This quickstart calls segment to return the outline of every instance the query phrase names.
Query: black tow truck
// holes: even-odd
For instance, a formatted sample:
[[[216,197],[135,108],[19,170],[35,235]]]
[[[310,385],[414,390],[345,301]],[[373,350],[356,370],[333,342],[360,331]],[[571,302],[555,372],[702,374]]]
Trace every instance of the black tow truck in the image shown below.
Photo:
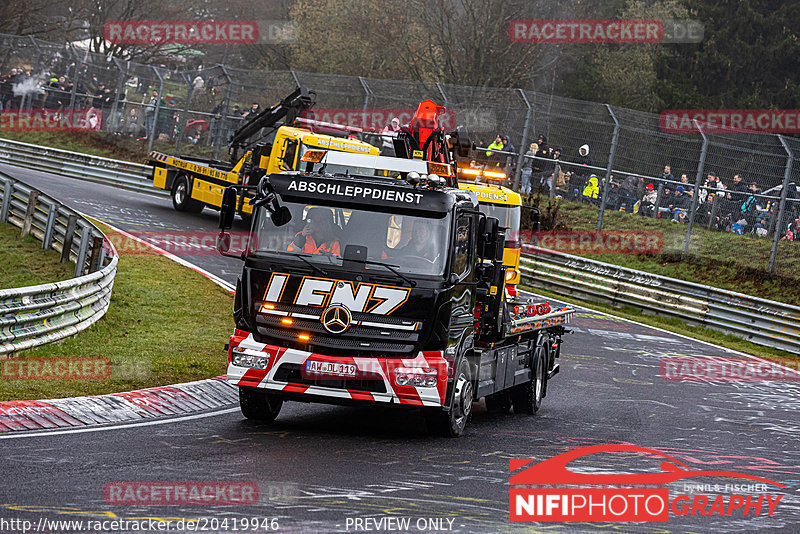
[[[481,213],[475,193],[459,189],[455,178],[409,172],[395,178],[292,171],[263,176],[254,194],[253,238],[247,250],[231,251],[227,237],[237,206],[237,189],[226,189],[220,213],[219,252],[243,259],[244,266],[236,288],[234,312],[236,326],[228,344],[227,381],[237,386],[244,417],[272,422],[286,400],[331,403],[378,403],[422,409],[431,432],[452,436],[462,435],[471,416],[473,403],[484,397],[489,410],[530,414],[538,411],[550,379],[557,373],[562,335],[574,310],[545,303],[513,300],[505,293],[504,232],[496,219]]]

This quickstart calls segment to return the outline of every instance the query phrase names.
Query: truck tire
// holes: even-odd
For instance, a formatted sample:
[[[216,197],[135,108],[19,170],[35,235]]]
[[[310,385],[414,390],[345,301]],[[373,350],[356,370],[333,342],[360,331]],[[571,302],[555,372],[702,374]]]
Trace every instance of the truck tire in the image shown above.
[[[438,408],[431,408],[424,411],[428,428],[431,433],[448,437],[457,437],[463,434],[465,429],[471,418],[475,390],[471,378],[470,370],[466,358],[462,358],[458,365],[454,380],[452,406],[448,413]]]
[[[485,401],[488,412],[503,415],[507,414],[511,411],[512,405],[512,401],[510,393],[508,390],[485,396]]]
[[[189,183],[188,178],[182,174],[176,178],[171,192],[172,202],[175,210],[180,212],[199,213],[203,210],[204,204],[189,197]]]
[[[540,409],[546,386],[547,376],[548,355],[544,336],[540,336],[532,358],[532,375],[531,380],[523,384],[518,385],[511,389],[511,395],[513,407],[516,414],[524,414],[533,415]]]
[[[256,388],[244,386],[239,386],[239,399],[241,411],[245,418],[252,420],[270,423],[274,421],[279,413],[283,403],[283,399]]]

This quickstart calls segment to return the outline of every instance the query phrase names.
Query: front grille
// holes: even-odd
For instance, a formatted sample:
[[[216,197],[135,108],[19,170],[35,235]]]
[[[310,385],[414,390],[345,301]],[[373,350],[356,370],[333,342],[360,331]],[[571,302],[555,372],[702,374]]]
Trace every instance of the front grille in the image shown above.
[[[276,371],[274,377],[275,381],[281,382],[346,390],[361,391],[375,393],[386,393],[385,382],[379,378],[372,379],[366,378],[351,379],[311,378],[304,378],[301,371],[301,365],[292,363],[283,363]]]
[[[361,355],[376,354],[406,354],[412,352],[419,339],[422,324],[416,320],[357,312],[352,312],[352,324],[343,334],[330,334],[318,319],[324,310],[317,307],[275,303],[272,308],[256,314],[256,337],[259,342],[279,341],[302,349],[306,347],[329,349],[335,351],[357,351]],[[300,341],[297,337],[301,334],[310,336],[310,340]],[[292,324],[283,324],[283,319],[291,319]]]

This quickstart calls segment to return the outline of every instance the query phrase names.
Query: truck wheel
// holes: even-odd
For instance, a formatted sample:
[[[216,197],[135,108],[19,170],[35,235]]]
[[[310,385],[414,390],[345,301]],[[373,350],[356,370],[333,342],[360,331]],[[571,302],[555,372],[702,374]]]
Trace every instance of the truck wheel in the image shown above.
[[[535,414],[540,408],[546,387],[547,373],[547,352],[542,340],[534,350],[532,365],[532,380],[514,387],[511,391],[512,402],[515,414]]]
[[[180,175],[176,179],[171,192],[172,202],[175,210],[177,211],[195,213],[199,213],[204,209],[204,204],[191,198],[189,195],[189,183],[187,177],[184,175]]]
[[[279,413],[283,403],[283,399],[256,388],[244,386],[239,386],[239,394],[240,408],[243,415],[248,419],[265,422],[273,422]]]
[[[452,405],[449,412],[445,412],[438,408],[426,410],[425,414],[429,432],[447,437],[457,437],[462,435],[472,415],[472,406],[474,399],[474,387],[470,377],[470,370],[466,359],[462,358],[457,369],[454,387]]]
[[[502,391],[485,397],[485,401],[488,412],[504,415],[507,414],[511,411],[512,403],[511,397],[509,391]]]

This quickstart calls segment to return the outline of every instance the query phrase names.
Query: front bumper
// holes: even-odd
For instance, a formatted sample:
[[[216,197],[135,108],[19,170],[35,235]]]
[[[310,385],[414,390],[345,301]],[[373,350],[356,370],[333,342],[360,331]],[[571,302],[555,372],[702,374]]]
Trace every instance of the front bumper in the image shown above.
[[[391,358],[332,356],[260,343],[254,340],[252,334],[237,329],[229,341],[227,379],[232,385],[256,387],[277,392],[306,395],[315,399],[326,398],[332,401],[343,400],[389,403],[408,405],[442,407],[445,402],[449,365],[442,351],[421,351],[413,358]],[[395,378],[395,371],[397,367],[436,370],[436,383],[432,386],[399,385]],[[308,360],[355,365],[358,373],[353,377],[346,377],[327,375],[309,375],[304,371]],[[260,369],[237,366],[230,362],[235,349],[244,349],[248,355],[267,358],[266,368]]]

